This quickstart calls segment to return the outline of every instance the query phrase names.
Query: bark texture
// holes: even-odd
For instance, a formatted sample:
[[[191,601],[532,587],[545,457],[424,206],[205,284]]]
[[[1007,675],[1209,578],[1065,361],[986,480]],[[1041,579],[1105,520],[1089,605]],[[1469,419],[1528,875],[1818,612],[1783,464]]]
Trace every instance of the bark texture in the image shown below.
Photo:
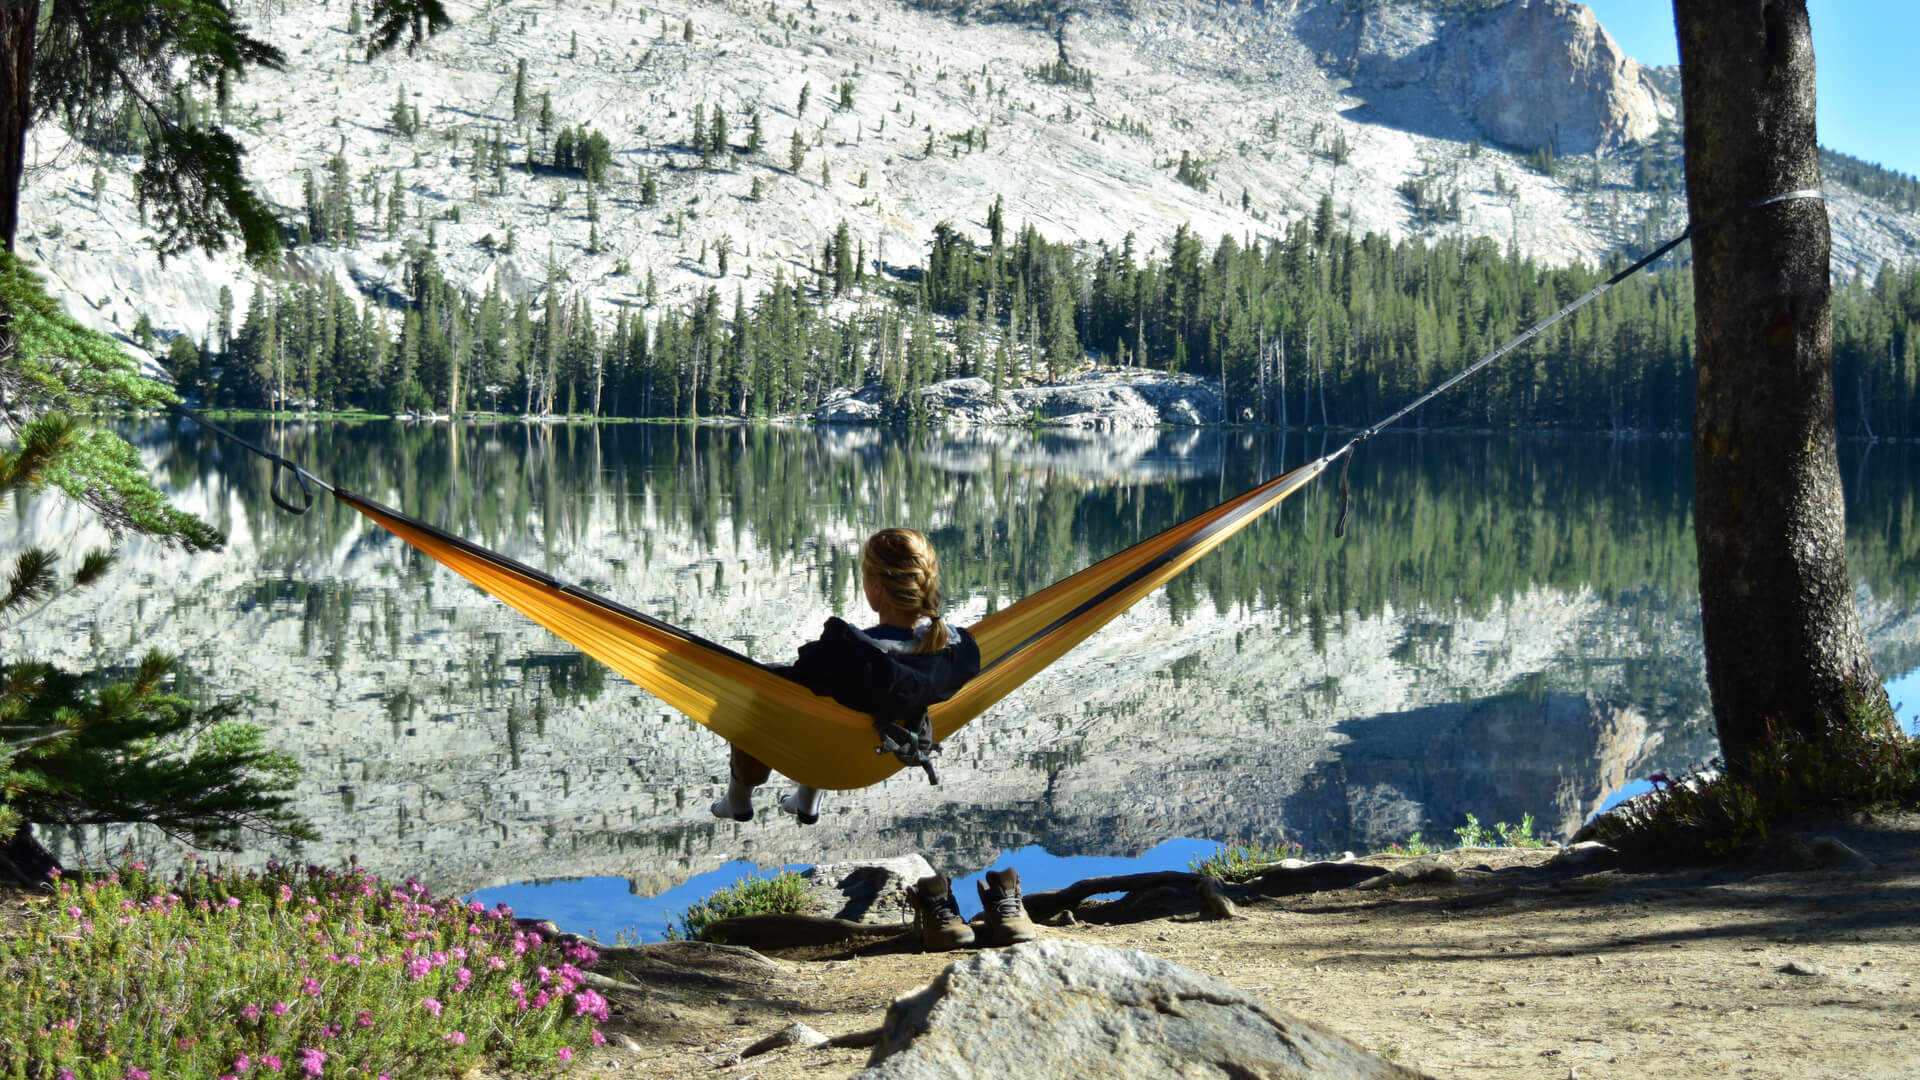
[[[1681,56],[1689,211],[1695,223],[1713,223],[1693,239],[1697,345],[1697,400],[1693,434],[1696,530],[1707,672],[1719,735],[1730,764],[1763,738],[1770,718],[1815,736],[1859,694],[1881,695],[1857,616],[1846,558],[1843,496],[1834,441],[1829,223],[1823,201],[1803,198],[1748,210],[1760,199],[1821,186],[1815,128],[1814,60],[1806,0],[1674,0]]]
[[[39,0],[0,0],[0,244],[13,251],[18,225],[19,192],[24,176],[25,135],[31,122],[34,38],[39,12]]]

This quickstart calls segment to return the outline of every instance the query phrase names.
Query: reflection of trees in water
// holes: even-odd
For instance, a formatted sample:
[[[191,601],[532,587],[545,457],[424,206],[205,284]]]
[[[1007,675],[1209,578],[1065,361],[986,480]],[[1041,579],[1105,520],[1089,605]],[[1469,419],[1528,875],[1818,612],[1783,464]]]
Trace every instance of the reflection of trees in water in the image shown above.
[[[713,548],[724,528],[736,541],[747,535],[769,561],[791,561],[817,575],[828,603],[846,595],[853,553],[818,541],[904,521],[930,531],[941,549],[950,598],[984,594],[991,606],[1025,595],[1256,483],[1308,449],[1271,432],[1179,432],[1153,452],[1128,449],[1135,460],[1178,454],[1221,463],[1210,475],[1101,478],[1045,467],[1048,435],[1029,435],[1032,447],[989,445],[969,435],[964,470],[952,472],[939,435],[847,439],[761,426],[435,424],[239,424],[332,481],[491,547],[506,547],[593,584],[601,568],[565,564],[593,528],[634,538],[630,563],[651,564],[651,530],[665,527]],[[1352,517],[1345,539],[1333,537],[1334,485],[1315,485],[1242,533],[1169,588],[1165,604],[1177,621],[1208,600],[1221,612],[1243,603],[1281,610],[1317,639],[1351,615],[1440,610],[1476,615],[1528,588],[1594,589],[1634,620],[1696,603],[1687,448],[1676,441],[1539,440],[1427,436],[1366,443],[1350,467]],[[261,543],[261,563],[285,567],[330,556],[350,535],[363,545],[392,542],[331,500],[302,520],[280,516],[266,496],[271,468],[232,445],[167,421],[135,432],[172,483],[214,485],[216,513],[236,505]],[[1878,594],[1906,602],[1920,573],[1920,514],[1909,447],[1874,447],[1850,470],[1850,557]],[[408,577],[427,575],[423,559],[407,555]],[[1084,441],[1062,451],[1084,459]]]
[[[906,520],[929,531],[941,552],[950,601],[982,596],[991,611],[1208,507],[1323,447],[1269,432],[1182,431],[1124,449],[1129,462],[1150,462],[1146,479],[1087,472],[1087,440],[1016,431],[947,439],[858,429],[821,432],[755,426],[309,423],[237,425],[342,486],[602,590],[613,574],[651,571],[661,530],[701,550],[718,550],[721,534],[817,581],[823,608],[843,615],[856,598],[853,544],[823,541]],[[1687,446],[1668,440],[1621,442],[1425,436],[1371,441],[1352,460],[1349,534],[1335,538],[1336,485],[1312,486],[1167,586],[1161,602],[1176,624],[1208,604],[1223,615],[1244,604],[1274,611],[1319,650],[1354,617],[1411,616],[1391,657],[1418,672],[1450,656],[1453,619],[1482,616],[1529,590],[1594,591],[1618,617],[1542,678],[1552,689],[1579,693],[1603,675],[1612,693],[1653,714],[1692,715],[1704,704],[1696,654],[1662,646],[1696,608]],[[356,654],[395,650],[404,606],[417,625],[431,603],[432,563],[329,499],[303,519],[278,514],[267,497],[271,468],[230,444],[169,420],[133,432],[175,486],[205,485],[216,513],[242,513],[264,575],[236,599],[240,608],[291,603],[302,612],[301,648],[337,671]],[[1906,603],[1920,574],[1920,511],[1909,447],[1871,447],[1848,467],[1850,558],[1877,595]],[[467,654],[464,672],[436,675],[448,700],[495,702],[508,665],[493,637],[492,656]],[[399,582],[302,580],[298,570],[375,547],[397,555]],[[515,706],[530,716],[542,694],[570,701],[594,675],[561,672],[552,657],[511,661],[544,672]],[[703,596],[724,591],[730,569],[719,560],[695,570]],[[627,544],[611,567],[581,562],[572,554],[591,543],[597,552]],[[1896,673],[1914,667],[1913,657],[1883,655],[1881,665]],[[1208,463],[1210,473],[1166,466],[1171,460]],[[699,628],[699,611],[661,613]]]

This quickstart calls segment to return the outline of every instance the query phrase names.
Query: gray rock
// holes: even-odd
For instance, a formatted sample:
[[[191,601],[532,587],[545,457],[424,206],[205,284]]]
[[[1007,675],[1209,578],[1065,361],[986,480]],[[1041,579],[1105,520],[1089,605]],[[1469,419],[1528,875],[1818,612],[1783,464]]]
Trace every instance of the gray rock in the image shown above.
[[[1417,883],[1447,883],[1457,880],[1457,871],[1436,856],[1427,856],[1405,864],[1388,872],[1360,882],[1353,887],[1364,890],[1373,890],[1407,885]]]
[[[1596,841],[1580,841],[1564,847],[1545,864],[1551,869],[1587,871],[1609,867],[1615,862],[1616,854],[1610,846]]]
[[[918,853],[877,861],[819,864],[801,874],[808,891],[807,912],[865,925],[891,925],[912,921],[912,911],[906,901],[905,890],[922,878],[934,874],[934,869]]]
[[[870,1080],[1035,1076],[1037,1062],[1047,1062],[1044,1075],[1057,1078],[1090,1078],[1225,1075],[1270,1078],[1406,1078],[1420,1075],[1372,1056],[1345,1038],[1276,1011],[1223,982],[1143,952],[1044,940],[982,953],[952,965],[925,988],[897,999],[889,1008],[880,1042],[860,1077]]]
[[[827,1037],[804,1023],[795,1021],[779,1031],[757,1041],[741,1051],[741,1058],[749,1058],[780,1049],[795,1047],[804,1049],[824,1045],[829,1041]]]
[[[1806,864],[1813,867],[1849,870],[1870,870],[1878,868],[1878,864],[1862,853],[1832,836],[1820,836],[1803,843],[1796,841],[1792,844],[1792,852]]]
[[[1819,977],[1825,974],[1824,970],[1815,964],[1805,961],[1792,961],[1778,967],[1778,971],[1785,974],[1804,977]]]

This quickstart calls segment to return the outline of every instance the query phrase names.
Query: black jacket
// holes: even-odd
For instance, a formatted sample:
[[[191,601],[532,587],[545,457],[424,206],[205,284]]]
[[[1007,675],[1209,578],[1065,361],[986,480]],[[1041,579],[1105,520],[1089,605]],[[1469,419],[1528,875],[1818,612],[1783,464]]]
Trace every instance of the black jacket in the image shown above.
[[[848,707],[882,720],[910,726],[929,706],[948,699],[981,670],[978,644],[963,629],[949,626],[949,644],[931,653],[914,652],[915,642],[876,639],[836,617],[827,619],[821,638],[801,646],[798,660],[784,674],[819,694],[827,696]]]

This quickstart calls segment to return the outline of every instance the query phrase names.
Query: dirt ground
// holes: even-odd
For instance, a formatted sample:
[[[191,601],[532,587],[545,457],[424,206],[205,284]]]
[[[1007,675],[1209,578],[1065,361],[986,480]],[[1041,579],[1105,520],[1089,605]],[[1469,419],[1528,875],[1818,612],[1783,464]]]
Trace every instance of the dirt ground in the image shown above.
[[[1066,940],[1140,949],[1220,978],[1299,1018],[1314,1021],[1387,1058],[1437,1077],[1516,1077],[1642,1080],[1646,1077],[1914,1078],[1920,1073],[1920,817],[1911,813],[1845,822],[1774,838],[1765,857],[1707,870],[1655,873],[1546,867],[1552,852],[1472,849],[1443,854],[1457,880],[1367,891],[1345,888],[1275,897],[1237,896],[1241,920],[1202,920],[1188,901],[1169,915],[1110,909],[1111,924],[1091,902],[1076,925],[1043,929]],[[612,952],[602,970],[635,986],[608,994],[616,1009],[608,1044],[588,1058],[591,1072],[642,1076],[828,1080],[855,1075],[868,1061],[865,1047],[778,1050],[742,1057],[749,1045],[797,1020],[831,1037],[877,1028],[891,999],[926,983],[960,954],[926,954],[904,938],[751,953],[686,946]],[[1858,865],[1818,841],[1836,838],[1875,865]]]
[[[1709,869],[1653,873],[1548,866],[1553,851],[1466,849],[1436,855],[1455,878],[1374,890],[1341,887],[1265,896],[1310,884],[1294,879],[1233,894],[1241,919],[1203,920],[1190,890],[1142,891],[1119,903],[1082,902],[1074,925],[1042,928],[1047,936],[1148,952],[1217,977],[1298,1018],[1311,1020],[1385,1057],[1435,1077],[1595,1080],[1743,1077],[1813,1080],[1920,1076],[1920,813],[1857,818],[1773,838],[1764,857]],[[925,984],[962,953],[923,953],[914,938],[880,931],[858,940],[754,951],[683,943],[606,950],[595,979],[614,1007],[607,1045],[579,1056],[570,1075],[739,1080],[834,1080],[859,1073],[871,1052],[863,1045],[746,1053],[752,1044],[798,1020],[828,1036],[870,1043],[892,999]],[[0,932],[17,929],[20,905],[9,902]],[[1390,868],[1408,862],[1374,855],[1359,861]],[[1834,838],[1865,859],[1823,844]]]

